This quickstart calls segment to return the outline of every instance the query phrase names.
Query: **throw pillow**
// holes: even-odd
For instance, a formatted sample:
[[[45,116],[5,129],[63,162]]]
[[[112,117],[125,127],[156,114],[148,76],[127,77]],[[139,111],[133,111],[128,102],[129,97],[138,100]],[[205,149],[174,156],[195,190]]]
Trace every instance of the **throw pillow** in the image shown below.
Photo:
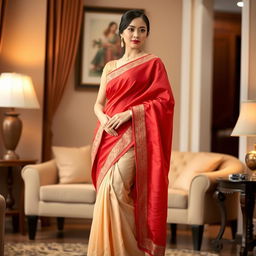
[[[173,184],[172,188],[185,190],[187,191],[189,190],[192,179],[197,175],[201,173],[214,171],[221,163],[223,158],[224,157],[216,155],[212,155],[205,153],[199,153],[189,162],[187,164],[183,170],[176,179]]]
[[[59,183],[67,184],[72,183],[92,183],[91,178],[91,152],[90,154],[91,146],[89,145],[83,147],[77,148],[79,147],[61,147],[53,146],[52,148],[53,154],[55,158],[58,170],[59,178]]]

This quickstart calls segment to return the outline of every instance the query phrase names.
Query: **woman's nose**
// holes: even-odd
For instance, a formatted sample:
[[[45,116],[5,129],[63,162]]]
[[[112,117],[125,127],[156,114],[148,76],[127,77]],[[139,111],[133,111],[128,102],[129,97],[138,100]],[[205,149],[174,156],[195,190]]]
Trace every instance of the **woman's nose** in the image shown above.
[[[138,37],[139,35],[139,34],[137,30],[135,30],[133,35],[135,36],[133,37]]]

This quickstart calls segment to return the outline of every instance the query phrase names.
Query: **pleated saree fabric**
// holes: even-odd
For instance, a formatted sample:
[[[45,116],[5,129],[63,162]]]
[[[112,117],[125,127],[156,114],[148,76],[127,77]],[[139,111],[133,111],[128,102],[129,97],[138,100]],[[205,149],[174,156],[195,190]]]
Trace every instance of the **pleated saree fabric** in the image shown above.
[[[134,149],[131,148],[110,168],[103,180],[97,194],[97,198],[94,209],[94,214],[89,243],[88,248],[88,255],[94,255],[115,256],[117,255],[128,256],[132,255],[141,256],[145,255],[137,246],[135,225],[134,220],[134,211],[133,200],[130,194],[131,190],[130,189],[133,185],[135,173]]]
[[[166,227],[167,209],[168,175],[170,164],[173,122],[174,99],[164,66],[161,59],[151,54],[147,54],[107,73],[106,78],[106,93],[107,101],[104,112],[111,117],[117,113],[132,109],[132,119],[121,126],[117,129],[118,136],[112,136],[106,133],[98,122],[95,133],[92,151],[92,179],[97,192],[94,214],[89,243],[88,256],[137,256],[144,255],[161,256],[165,254],[166,238]],[[131,163],[135,165],[131,169]]]

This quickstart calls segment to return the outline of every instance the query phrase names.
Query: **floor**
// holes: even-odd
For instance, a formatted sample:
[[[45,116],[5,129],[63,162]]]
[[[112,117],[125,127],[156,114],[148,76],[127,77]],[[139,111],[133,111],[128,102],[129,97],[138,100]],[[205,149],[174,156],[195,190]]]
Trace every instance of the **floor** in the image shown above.
[[[48,227],[41,227],[40,223],[39,223],[36,237],[36,241],[41,242],[79,242],[84,243],[88,242],[89,233],[91,224],[90,220],[69,220],[65,225],[63,237],[57,237],[57,229],[55,223],[53,223]],[[192,241],[191,232],[188,226],[178,226],[177,235],[177,243],[175,244],[167,243],[167,246],[171,248],[181,248],[192,249]],[[231,236],[231,232],[229,228],[227,228],[224,235],[224,239],[223,248],[220,253],[220,256],[239,255],[239,246],[230,240]],[[211,240],[215,238],[219,230],[219,226],[206,226],[205,229],[203,238],[202,251],[213,252],[211,245]],[[29,241],[28,237],[22,235],[18,233],[13,233],[12,230],[11,220],[6,219],[6,229],[5,242],[20,242]],[[168,234],[167,241],[170,241],[170,233],[168,228]],[[55,220],[51,220],[52,223]]]

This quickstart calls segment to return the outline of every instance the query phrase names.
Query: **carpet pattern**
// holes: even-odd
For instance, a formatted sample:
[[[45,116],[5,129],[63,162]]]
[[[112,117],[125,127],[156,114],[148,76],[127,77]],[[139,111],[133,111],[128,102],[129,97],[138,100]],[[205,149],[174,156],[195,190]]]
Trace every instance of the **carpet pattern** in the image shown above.
[[[4,256],[43,256],[47,255],[54,256],[86,256],[87,246],[86,244],[78,243],[49,243],[29,242],[24,243],[9,243],[5,244],[5,252]],[[165,256],[215,256],[219,255],[215,253],[203,252],[199,252],[190,250],[182,249],[184,250],[176,249],[167,249]]]

